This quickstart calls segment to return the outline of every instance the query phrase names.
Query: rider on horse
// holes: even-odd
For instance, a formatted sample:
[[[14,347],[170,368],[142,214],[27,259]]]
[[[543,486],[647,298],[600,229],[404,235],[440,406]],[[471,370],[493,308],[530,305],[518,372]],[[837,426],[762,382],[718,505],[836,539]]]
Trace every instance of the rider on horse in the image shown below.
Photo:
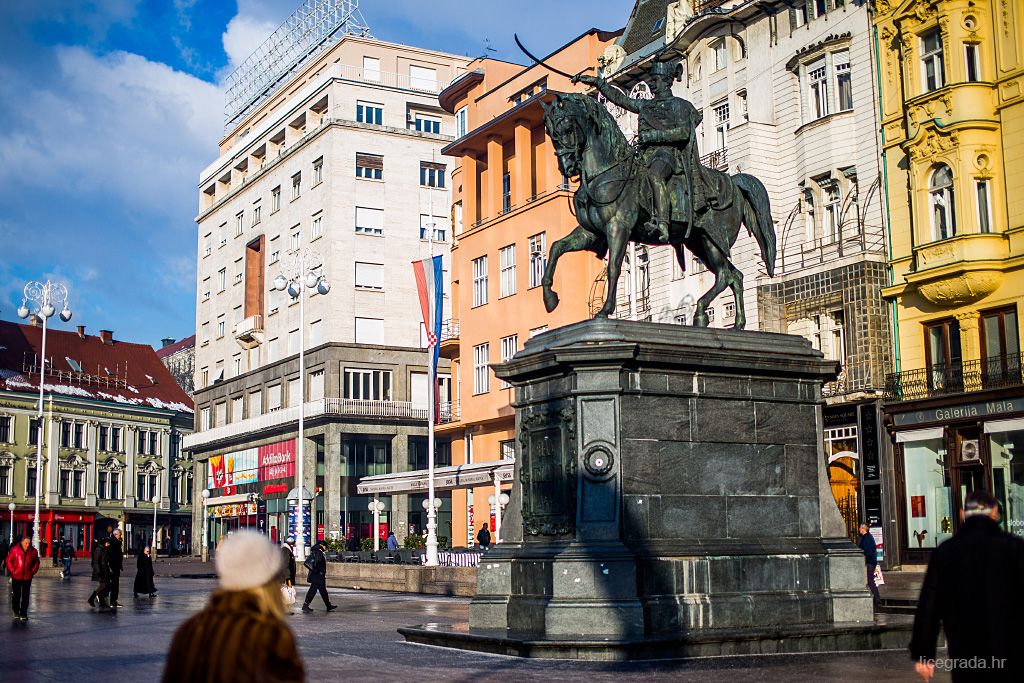
[[[703,183],[695,137],[695,129],[702,119],[702,115],[689,101],[673,95],[671,88],[679,73],[679,64],[675,61],[655,61],[650,68],[649,84],[653,93],[653,99],[629,98],[602,78],[579,74],[573,80],[592,85],[614,104],[638,115],[638,141],[647,167],[652,190],[654,210],[647,227],[656,232],[662,242],[670,243],[669,228],[672,218],[672,202],[668,182],[673,175],[682,175],[689,197],[676,196],[678,214],[684,217],[687,238],[692,227],[694,213],[702,208]]]

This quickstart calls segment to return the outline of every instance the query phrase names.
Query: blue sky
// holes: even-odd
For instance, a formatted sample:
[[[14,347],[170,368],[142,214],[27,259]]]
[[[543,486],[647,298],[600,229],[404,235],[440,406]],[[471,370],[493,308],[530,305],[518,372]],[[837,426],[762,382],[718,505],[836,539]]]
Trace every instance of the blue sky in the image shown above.
[[[293,12],[300,0],[36,0],[0,3],[0,319],[15,320],[23,286],[29,280],[56,279],[68,285],[75,318],[64,328],[84,323],[90,333],[110,328],[118,339],[156,344],[161,337],[181,338],[194,332],[197,175],[216,156],[216,142],[222,132],[223,78]],[[522,61],[512,39],[516,31],[537,55],[553,50],[591,27],[614,30],[623,26],[633,6],[632,0],[473,0],[362,0],[362,12],[374,35],[382,39],[478,57],[490,43],[497,58]]]

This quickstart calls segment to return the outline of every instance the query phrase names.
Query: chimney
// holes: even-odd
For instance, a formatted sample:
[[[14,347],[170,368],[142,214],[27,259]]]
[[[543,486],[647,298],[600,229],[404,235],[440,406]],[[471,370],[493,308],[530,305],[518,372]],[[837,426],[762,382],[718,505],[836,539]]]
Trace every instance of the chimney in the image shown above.
[[[81,339],[85,339],[87,335],[86,334],[86,326],[84,325],[81,325],[77,326],[77,331],[78,335]]]
[[[113,332],[109,330],[99,330],[99,337],[102,343],[106,345],[113,345]]]
[[[175,343],[176,340],[173,338],[162,338],[161,341],[161,348],[165,348]]]

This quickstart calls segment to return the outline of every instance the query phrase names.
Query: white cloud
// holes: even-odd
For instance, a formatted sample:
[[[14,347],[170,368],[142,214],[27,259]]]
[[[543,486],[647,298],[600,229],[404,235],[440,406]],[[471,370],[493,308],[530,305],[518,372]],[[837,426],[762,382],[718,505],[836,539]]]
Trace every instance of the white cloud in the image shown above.
[[[222,38],[223,46],[229,60],[222,73],[226,75],[235,69],[269,37],[297,7],[297,0],[239,0],[237,13],[228,24]]]

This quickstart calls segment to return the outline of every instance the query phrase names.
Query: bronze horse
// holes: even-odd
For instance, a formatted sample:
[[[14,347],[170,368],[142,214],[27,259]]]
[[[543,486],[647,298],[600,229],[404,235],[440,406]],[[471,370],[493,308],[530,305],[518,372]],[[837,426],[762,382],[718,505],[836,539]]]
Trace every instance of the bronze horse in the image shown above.
[[[596,317],[606,317],[615,311],[617,285],[628,241],[653,245],[664,243],[650,226],[651,204],[645,197],[646,170],[607,109],[590,95],[575,94],[556,94],[552,104],[543,103],[546,130],[553,142],[561,174],[569,178],[579,177],[580,186],[572,198],[579,224],[569,235],[552,243],[542,283],[545,307],[550,313],[558,304],[558,296],[551,287],[558,259],[566,252],[590,251],[602,259],[608,254],[606,298]],[[715,275],[714,285],[698,300],[692,324],[703,327],[708,326],[707,306],[728,286],[734,293],[736,310],[735,327],[742,330],[745,323],[741,272],[728,260],[742,224],[750,231],[758,244],[769,275],[774,274],[775,234],[767,192],[758,178],[741,173],[730,176],[712,168],[703,171],[725,189],[725,200],[718,209],[712,204],[696,215],[692,226],[673,220],[670,226],[670,241],[681,267],[685,270],[685,246]]]

